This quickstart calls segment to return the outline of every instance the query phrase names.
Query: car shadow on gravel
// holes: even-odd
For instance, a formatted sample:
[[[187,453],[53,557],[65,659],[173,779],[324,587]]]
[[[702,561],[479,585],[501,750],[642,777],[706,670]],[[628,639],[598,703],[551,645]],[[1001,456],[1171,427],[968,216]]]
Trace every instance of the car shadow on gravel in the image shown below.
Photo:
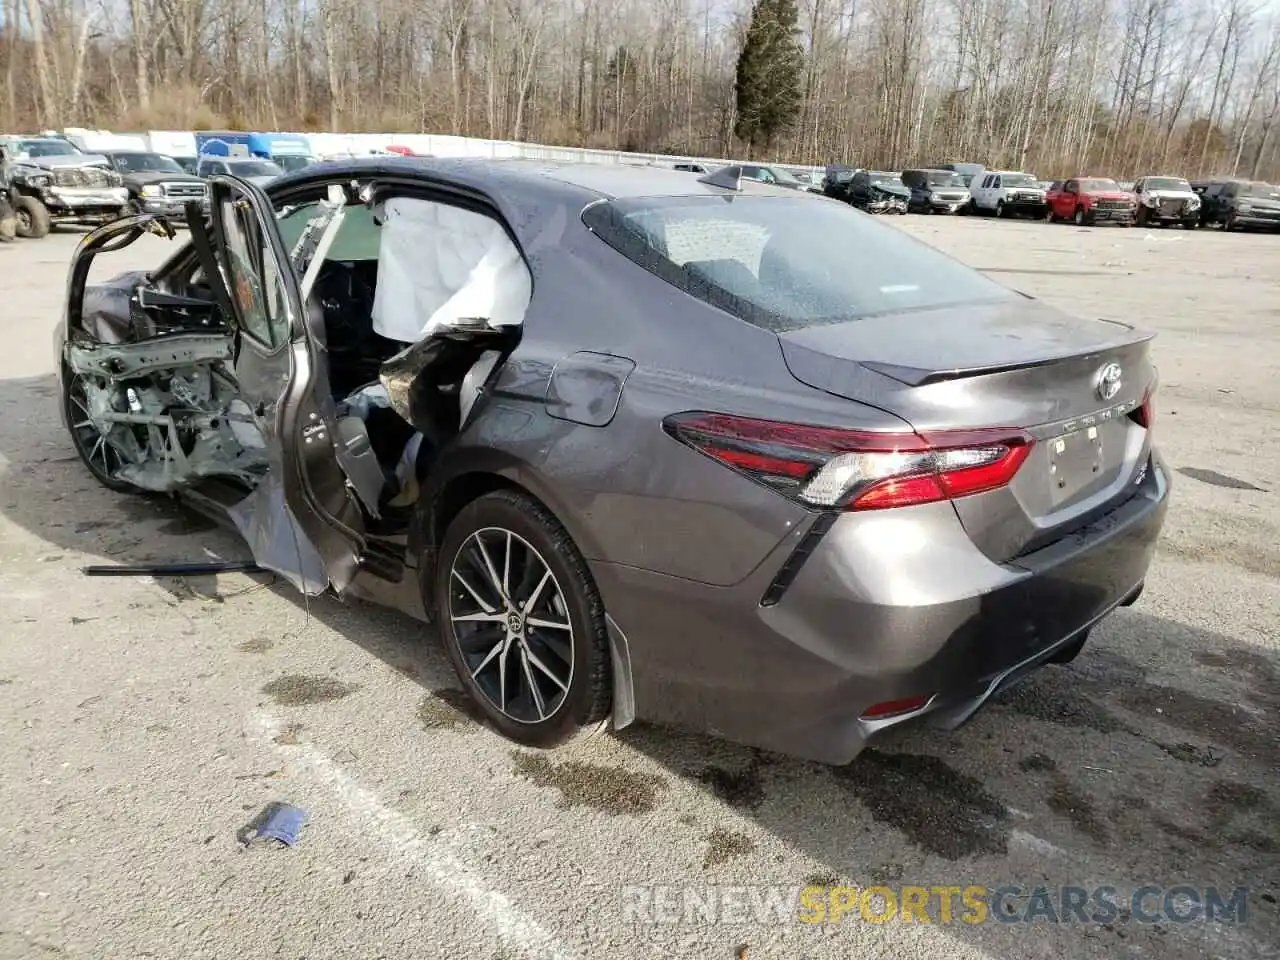
[[[717,813],[671,820],[707,847],[686,869],[695,882],[955,886],[1115,886],[1125,895],[1137,885],[1251,888],[1247,923],[1240,925],[1140,923],[1123,913],[1108,924],[951,923],[938,929],[997,958],[1127,956],[1250,958],[1280,939],[1275,897],[1280,884],[1280,657],[1238,639],[1148,615],[1139,604],[1106,620],[1074,664],[1047,667],[1002,695],[960,732],[894,731],[845,768],[830,768],[673,730],[636,724],[602,747],[596,740],[545,755],[524,775],[569,797],[601,793],[560,783],[560,771],[626,795],[636,785],[616,778],[618,746],[634,749],[674,781],[682,781],[718,799]],[[70,562],[73,551],[121,561],[193,559],[209,552],[231,559],[249,556],[240,538],[167,499],[113,493],[98,485],[79,462],[57,418],[56,380],[49,376],[0,381],[0,514],[47,543],[33,562]],[[394,610],[324,598],[307,600],[287,584],[259,581],[424,688],[413,723],[452,735],[481,729],[431,628]],[[773,836],[816,865],[806,877],[777,875],[751,834]],[[219,584],[249,580],[227,577],[162,582],[177,604],[194,595],[217,600]],[[660,815],[668,790],[650,789],[641,808]],[[607,796],[587,805],[611,811]],[[1014,897],[1008,902],[1020,913],[1028,901]],[[245,655],[262,652],[246,641]]]

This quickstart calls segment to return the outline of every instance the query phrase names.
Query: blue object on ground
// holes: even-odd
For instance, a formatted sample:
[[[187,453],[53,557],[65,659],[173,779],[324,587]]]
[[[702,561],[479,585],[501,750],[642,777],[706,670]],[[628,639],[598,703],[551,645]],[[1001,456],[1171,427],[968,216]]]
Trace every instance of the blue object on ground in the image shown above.
[[[247,843],[255,840],[274,839],[288,846],[294,846],[298,839],[298,834],[307,821],[307,812],[300,808],[289,804],[274,802],[267,805],[241,833],[243,842]]]

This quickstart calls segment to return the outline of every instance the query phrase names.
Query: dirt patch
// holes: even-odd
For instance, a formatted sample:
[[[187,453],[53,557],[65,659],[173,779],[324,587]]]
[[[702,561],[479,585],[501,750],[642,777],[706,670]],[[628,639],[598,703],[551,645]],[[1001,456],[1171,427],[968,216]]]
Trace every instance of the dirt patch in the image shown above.
[[[1083,794],[1072,784],[1064,778],[1059,777],[1046,800],[1049,809],[1056,814],[1071,821],[1075,828],[1100,845],[1106,845],[1108,838],[1108,832],[1102,819],[1097,813],[1090,799]]]
[[[1210,788],[1207,799],[1209,804],[1235,810],[1252,810],[1265,806],[1267,802],[1267,794],[1253,785],[1231,781],[1218,780]]]
[[[1244,678],[1248,682],[1246,697],[1259,706],[1270,708],[1280,708],[1280,664],[1262,653],[1246,649],[1234,649],[1229,654],[1213,651],[1198,651],[1195,655],[1196,661],[1203,666],[1221,670],[1235,679]]]
[[[1053,759],[1045,754],[1036,753],[1028,756],[1019,761],[1019,768],[1025,772],[1052,772],[1057,770],[1057,764]]]
[[[754,761],[741,771],[732,771],[716,766],[708,766],[698,774],[697,779],[708,786],[716,797],[726,804],[737,809],[750,810],[757,809],[763,802],[765,796],[759,761]]]
[[[420,702],[417,711],[417,716],[426,729],[453,729],[458,727],[484,723],[485,718],[477,703],[463,690],[452,688],[442,688],[425,695]]]
[[[704,855],[703,868],[707,869],[751,854],[755,848],[755,843],[745,834],[716,827],[706,837],[708,846]]]
[[[1170,539],[1160,539],[1157,548],[1158,553],[1194,562],[1215,564],[1224,563],[1245,571],[1275,578],[1280,576],[1280,552],[1270,549],[1261,548],[1247,542],[1235,541],[1185,538],[1176,540]]]
[[[609,766],[572,760],[556,763],[541,754],[513,751],[514,772],[541,787],[550,787],[559,791],[561,798],[558,805],[562,808],[584,806],[613,815],[636,815],[650,812],[658,806],[660,792],[666,789],[667,783],[661,777],[630,771],[620,766]]]
[[[286,675],[268,683],[262,688],[262,692],[268,695],[280,706],[299,706],[331,701],[343,698],[358,690],[358,685],[339,681],[329,677],[294,675]]]
[[[299,741],[299,734],[304,727],[303,723],[291,722],[279,733],[273,737],[273,741],[278,745],[289,746],[297,745]]]
[[[1007,852],[1006,805],[989,793],[979,780],[959,772],[940,759],[929,755],[889,754],[867,749],[851,764],[835,771],[836,779],[855,794],[877,821],[893,826],[926,851],[951,860],[982,854],[1003,854]]]
[[[1170,756],[1181,762],[1210,768],[1218,766],[1223,761],[1223,756],[1211,747],[1201,748],[1186,742],[1182,742],[1175,744],[1159,744],[1160,748]]]
[[[1121,706],[1127,711],[1148,721],[1160,722],[1203,739],[1219,743],[1242,755],[1275,766],[1280,766],[1280,740],[1273,726],[1237,705],[1207,698],[1186,690],[1158,685],[1141,685],[1126,691]]]
[[[274,641],[269,638],[261,637],[248,640],[241,643],[236,646],[236,650],[243,653],[262,654],[272,649],[274,645]]]
[[[1088,698],[1085,693],[1091,682],[1068,670],[1048,670],[1032,675],[993,702],[1019,715],[1067,727],[1090,729],[1103,734],[1130,732],[1128,727],[1108,709]]]
[[[1260,492],[1268,492],[1263,488],[1251,483],[1211,469],[1192,467],[1182,467],[1177,469],[1178,473],[1209,485],[1230,489]]]

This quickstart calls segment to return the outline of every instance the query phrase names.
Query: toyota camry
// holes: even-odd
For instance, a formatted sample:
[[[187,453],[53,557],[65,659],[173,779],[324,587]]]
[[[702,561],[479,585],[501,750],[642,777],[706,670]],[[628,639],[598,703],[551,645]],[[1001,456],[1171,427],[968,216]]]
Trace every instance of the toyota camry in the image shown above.
[[[1152,443],[1155,374],[1148,335],[1120,319],[1079,319],[1005,287],[847,204],[746,181],[732,167],[701,177],[653,168],[380,157],[320,163],[259,186],[227,176],[212,178],[207,215],[191,209],[191,237],[157,268],[88,285],[90,261],[168,223],[151,215],[124,219],[84,236],[73,262],[57,349],[63,417],[83,466],[113,491],[170,493],[239,530],[255,563],[311,594],[390,598],[443,644],[464,686],[496,729],[519,742],[550,747],[588,725],[657,721],[834,764],[849,762],[877,732],[914,720],[955,729],[995,694],[1041,666],[1074,658],[1099,620],[1140,595],[1169,497],[1169,476]]]

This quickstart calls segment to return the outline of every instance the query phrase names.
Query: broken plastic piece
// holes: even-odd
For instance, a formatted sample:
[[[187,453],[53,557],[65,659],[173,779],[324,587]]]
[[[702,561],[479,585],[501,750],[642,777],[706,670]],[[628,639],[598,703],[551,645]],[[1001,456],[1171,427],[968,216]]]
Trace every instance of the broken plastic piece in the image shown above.
[[[309,819],[306,811],[294,805],[277,802],[271,802],[259,814],[237,833],[238,840],[246,846],[255,841],[272,839],[291,847],[297,844],[299,832]]]
[[[256,563],[251,561],[216,561],[212,562],[156,563],[87,566],[81,569],[85,576],[168,576],[172,577],[212,575],[229,572],[262,572],[262,568]]]

